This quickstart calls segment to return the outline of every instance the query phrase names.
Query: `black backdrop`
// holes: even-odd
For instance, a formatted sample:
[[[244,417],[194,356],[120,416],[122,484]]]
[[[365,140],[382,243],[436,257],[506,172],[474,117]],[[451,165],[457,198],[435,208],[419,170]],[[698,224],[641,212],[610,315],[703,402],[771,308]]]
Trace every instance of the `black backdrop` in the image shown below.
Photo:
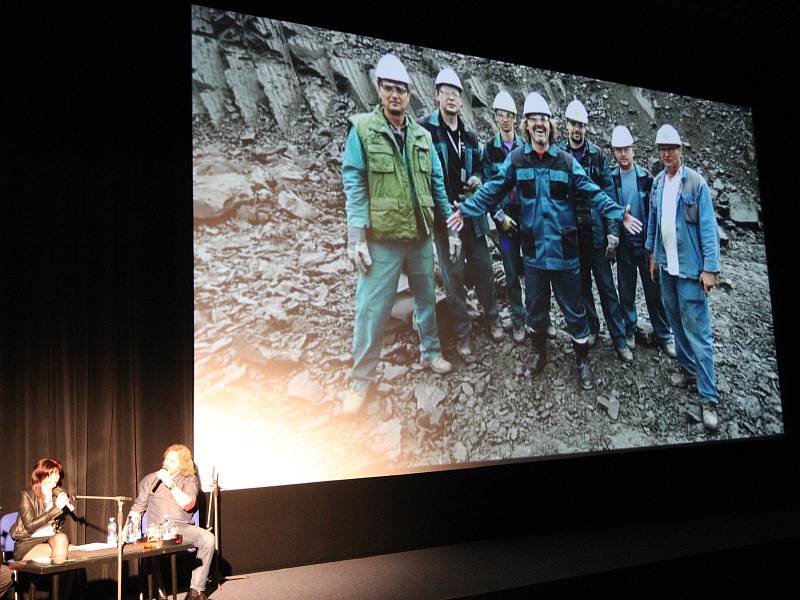
[[[192,444],[192,280],[190,70],[189,4],[175,8],[129,7],[106,12],[43,8],[7,22],[4,92],[13,105],[4,111],[0,147],[3,178],[0,273],[0,421],[3,463],[0,472],[0,505],[11,511],[35,460],[48,454],[64,461],[66,487],[77,494],[134,494],[136,481],[159,464],[161,450],[174,440]],[[785,521],[786,536],[798,536],[795,413],[792,263],[795,99],[789,91],[788,45],[797,22],[788,3],[765,3],[754,9],[744,2],[691,3],[662,1],[648,7],[614,2],[572,13],[563,5],[494,6],[447,21],[436,8],[401,10],[400,16],[304,15],[285,7],[265,15],[290,20],[753,106],[787,437],[775,439],[632,452],[426,474],[225,492],[222,504],[222,545],[228,569],[242,572],[527,532],[582,531],[602,544],[602,531],[633,522],[644,540],[661,520],[701,515],[710,522],[729,520],[729,540],[751,540],[748,516],[773,514]],[[111,506],[87,506],[88,529],[73,527],[70,534],[78,541],[99,539]],[[508,19],[515,37],[496,43],[496,19]],[[708,547],[707,530],[697,530],[697,548]],[[225,5],[248,13],[260,10],[241,2]],[[241,457],[257,466],[261,457]]]

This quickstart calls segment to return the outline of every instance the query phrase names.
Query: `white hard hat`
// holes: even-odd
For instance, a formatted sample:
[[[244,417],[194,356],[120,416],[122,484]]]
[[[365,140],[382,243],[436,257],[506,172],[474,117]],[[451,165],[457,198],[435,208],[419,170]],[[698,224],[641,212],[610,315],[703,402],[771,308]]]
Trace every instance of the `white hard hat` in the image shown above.
[[[435,86],[437,87],[444,84],[457,88],[461,91],[463,91],[463,87],[457,74],[450,68],[443,68],[438,74],[435,81]]]
[[[612,132],[611,145],[615,148],[623,148],[633,146],[634,142],[633,138],[627,127],[621,125],[617,125]]]
[[[531,92],[526,98],[524,104],[523,114],[527,115],[534,113],[547,115],[548,117],[552,116],[549,105],[543,97],[537,92]]]
[[[565,113],[565,118],[584,124],[588,124],[588,112],[582,103],[579,100],[575,99],[568,104]]]
[[[375,75],[377,79],[385,79],[403,83],[410,85],[410,78],[406,69],[400,60],[395,56],[391,54],[385,54],[379,59],[375,69]]]
[[[515,103],[511,95],[507,91],[503,90],[498,93],[495,98],[492,106],[493,110],[502,110],[516,114],[517,112]]]
[[[665,125],[661,126],[657,132],[655,145],[665,144],[663,145],[674,145],[681,146],[683,145],[680,137],[678,133],[674,127],[666,123]]]

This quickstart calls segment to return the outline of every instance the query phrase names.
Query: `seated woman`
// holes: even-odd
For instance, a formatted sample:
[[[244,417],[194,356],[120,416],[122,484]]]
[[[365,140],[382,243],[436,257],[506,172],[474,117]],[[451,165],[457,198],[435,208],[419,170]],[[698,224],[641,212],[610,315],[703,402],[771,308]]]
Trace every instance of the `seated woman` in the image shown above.
[[[57,486],[61,478],[62,467],[58,460],[50,458],[42,458],[35,464],[31,476],[31,486],[29,490],[21,490],[20,495],[19,516],[10,531],[15,542],[14,559],[23,561],[41,557],[50,557],[54,563],[61,563],[67,559],[69,547],[67,534],[58,532],[65,518],[64,508],[71,502],[68,495]]]

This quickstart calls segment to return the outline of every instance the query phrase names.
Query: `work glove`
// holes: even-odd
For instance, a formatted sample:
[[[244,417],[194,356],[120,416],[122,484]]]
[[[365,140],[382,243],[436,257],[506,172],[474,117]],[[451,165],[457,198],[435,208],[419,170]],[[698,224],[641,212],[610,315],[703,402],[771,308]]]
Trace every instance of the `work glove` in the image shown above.
[[[617,250],[619,243],[619,237],[609,234],[607,237],[606,257],[608,261],[612,264],[616,261],[617,255]]]
[[[481,180],[478,176],[474,175],[467,180],[467,182],[463,185],[462,193],[458,195],[459,201],[463,201],[468,198],[472,196],[477,189],[483,184]]]
[[[518,230],[517,223],[510,216],[506,215],[502,209],[500,209],[495,213],[494,218],[495,220],[505,233],[516,233]]]
[[[461,256],[462,244],[459,233],[448,228],[449,256],[451,264],[457,262]]]
[[[369,251],[366,239],[366,229],[358,227],[348,227],[348,233],[347,256],[353,263],[359,273],[366,274],[369,268],[372,264],[372,260]]]

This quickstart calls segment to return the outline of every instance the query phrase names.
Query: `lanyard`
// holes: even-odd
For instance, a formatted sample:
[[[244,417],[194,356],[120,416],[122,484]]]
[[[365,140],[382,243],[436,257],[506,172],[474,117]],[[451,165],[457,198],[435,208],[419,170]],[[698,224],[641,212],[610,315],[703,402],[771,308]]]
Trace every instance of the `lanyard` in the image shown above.
[[[461,140],[460,128],[456,130],[457,135],[458,143],[453,139],[450,129],[446,124],[445,129],[449,140],[460,160],[463,146]]]

